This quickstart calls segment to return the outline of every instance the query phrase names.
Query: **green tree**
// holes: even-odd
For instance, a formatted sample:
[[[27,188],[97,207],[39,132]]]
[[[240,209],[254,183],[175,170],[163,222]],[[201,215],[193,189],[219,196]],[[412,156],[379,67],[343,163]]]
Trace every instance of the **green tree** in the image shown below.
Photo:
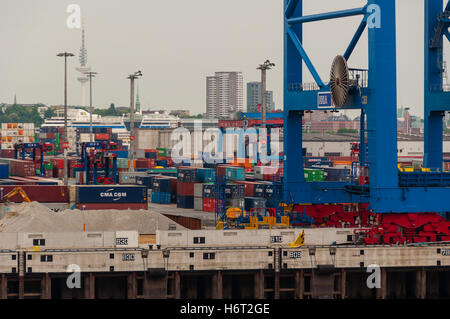
[[[38,105],[31,106],[14,105],[7,108],[3,114],[0,114],[0,123],[34,123],[38,127],[44,122],[40,115],[38,111]]]
[[[44,114],[44,118],[46,118],[47,119],[52,117],[55,116],[55,111],[52,109],[50,108],[46,110]]]

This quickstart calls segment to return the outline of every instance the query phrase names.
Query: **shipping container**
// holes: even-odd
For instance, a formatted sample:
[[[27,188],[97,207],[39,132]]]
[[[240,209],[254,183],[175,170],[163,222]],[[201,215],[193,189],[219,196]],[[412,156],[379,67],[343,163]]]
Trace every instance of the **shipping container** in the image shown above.
[[[201,197],[194,197],[194,210],[201,211],[203,210],[203,198]]]
[[[171,180],[168,178],[158,177],[160,178],[154,178],[153,181],[152,185],[152,189],[154,192],[171,193]]]
[[[26,176],[35,176],[36,172],[34,162],[25,160],[11,160],[10,163],[11,167],[10,174],[12,175],[25,177]]]
[[[194,196],[188,196],[178,195],[177,198],[177,206],[178,208],[193,209],[194,207]]]
[[[322,181],[326,180],[324,178],[324,170],[320,169],[311,169],[305,168],[304,171],[304,175],[306,182],[311,182]]]
[[[177,195],[180,196],[194,196],[194,183],[192,183],[180,182],[178,179],[177,186]]]
[[[241,184],[232,184],[230,183],[225,185],[225,194],[226,198],[230,199],[237,198],[243,198],[245,193],[245,186]]]
[[[194,184],[194,195],[195,197],[199,197],[202,198],[203,196],[203,185],[205,184],[201,183],[198,183]]]
[[[156,175],[152,174],[154,175],[144,176],[136,176],[136,184],[139,185],[145,186],[151,189],[152,189],[153,185],[153,179],[157,177],[164,177],[161,175]]]
[[[161,157],[166,157],[167,155],[167,150],[164,148],[157,148],[158,156]]]
[[[256,210],[257,211],[264,210],[266,206],[265,203],[266,202],[264,198],[252,197],[246,197],[245,200],[245,210],[248,211]]]
[[[215,198],[215,185],[211,183],[204,183],[203,186],[203,190],[202,197],[205,198]]]
[[[257,184],[256,182],[248,181],[235,181],[236,184],[240,184],[244,185],[244,191],[245,197],[255,197],[255,187]]]
[[[122,184],[136,184],[136,177],[139,176],[148,176],[147,172],[119,172],[119,183]]]
[[[195,168],[183,167],[179,167],[178,170],[178,181],[183,182],[192,182],[190,183],[197,181],[196,174],[197,169]]]
[[[209,182],[214,182],[216,179],[216,170],[213,168],[198,168],[197,171],[197,180],[200,182],[206,183]]]
[[[15,182],[16,184],[11,186],[3,185],[1,192],[3,192],[2,197],[12,191],[16,186],[20,186],[27,195],[31,201],[34,201],[44,203],[65,203],[69,202],[68,188],[65,186],[31,185],[21,185],[17,183],[21,182]],[[9,199],[12,202],[20,203],[24,201],[20,194],[17,194]]]
[[[206,212],[215,212],[215,202],[216,202],[214,198],[203,198],[203,211]]]
[[[151,198],[152,203],[163,204],[170,204],[171,202],[171,193],[169,192],[160,192],[152,190]]]
[[[177,169],[175,168],[161,168],[163,169],[156,168],[152,168],[154,169],[149,169],[148,172],[150,174],[158,174],[166,176],[172,176],[176,177],[177,175]]]
[[[264,183],[260,182],[259,182],[255,184],[254,189],[254,197],[264,198],[265,196],[265,187]]]
[[[77,203],[147,203],[147,187],[143,186],[130,186],[112,185],[111,186],[85,185],[79,186],[77,186]]]
[[[0,163],[0,178],[3,179],[7,179],[9,176],[9,164],[5,163]]]
[[[236,166],[230,166],[225,168],[226,179],[230,181],[240,181],[245,180],[245,169],[244,167]]]

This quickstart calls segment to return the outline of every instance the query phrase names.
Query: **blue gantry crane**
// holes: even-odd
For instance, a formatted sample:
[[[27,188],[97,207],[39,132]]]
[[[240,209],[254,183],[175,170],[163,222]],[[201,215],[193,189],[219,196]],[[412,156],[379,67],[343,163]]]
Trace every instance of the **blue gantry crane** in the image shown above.
[[[443,171],[443,128],[442,121],[445,111],[450,110],[450,93],[443,90],[443,57],[442,52],[443,36],[450,40],[448,29],[450,25],[450,3],[443,7],[442,0],[425,0],[425,147],[424,166],[430,168],[431,172],[399,172],[397,165],[397,122],[396,9],[395,0],[368,0],[365,7],[303,16],[303,0],[284,0],[284,150],[285,156],[284,179],[284,197],[286,201],[292,199],[294,203],[320,204],[325,203],[370,203],[370,209],[378,213],[399,212],[450,212],[450,205],[447,200],[450,196],[450,174]],[[360,152],[359,167],[368,168],[369,185],[361,185],[350,182],[306,182],[304,177],[302,147],[302,118],[309,111],[334,110],[361,110],[361,126],[360,145],[368,147],[368,159],[364,150]],[[361,21],[345,51],[338,53],[332,65],[329,83],[323,81],[303,46],[303,27],[305,23],[341,18],[361,15]],[[358,42],[366,28],[368,32],[368,69],[351,68],[347,65]],[[313,84],[303,83],[303,62],[315,80]]]
[[[85,170],[85,184],[97,184],[99,181],[99,177],[106,183],[113,184],[117,184],[117,154],[112,153],[111,150],[115,150],[118,144],[105,141],[103,142],[87,142],[81,144],[82,151],[80,160]],[[103,169],[103,176],[100,176],[100,169]]]
[[[37,154],[36,150],[40,150],[40,157],[39,161],[40,167],[39,174],[41,177],[45,177],[44,156],[45,152],[50,152],[54,149],[54,145],[50,143],[19,143],[14,145],[14,159],[20,159],[24,160],[28,158],[32,160],[36,163]]]

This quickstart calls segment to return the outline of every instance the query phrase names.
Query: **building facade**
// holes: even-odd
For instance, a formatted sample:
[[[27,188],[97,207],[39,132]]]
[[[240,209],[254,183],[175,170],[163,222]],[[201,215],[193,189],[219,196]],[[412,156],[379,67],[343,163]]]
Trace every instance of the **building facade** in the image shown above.
[[[258,112],[258,104],[262,104],[261,93],[261,82],[248,82],[247,85],[247,112],[254,113]],[[266,91],[266,112],[271,112],[275,110],[275,104],[273,98],[273,91]]]
[[[243,78],[241,72],[216,72],[214,76],[208,76],[206,80],[206,113],[208,118],[227,118],[234,113],[243,111]]]

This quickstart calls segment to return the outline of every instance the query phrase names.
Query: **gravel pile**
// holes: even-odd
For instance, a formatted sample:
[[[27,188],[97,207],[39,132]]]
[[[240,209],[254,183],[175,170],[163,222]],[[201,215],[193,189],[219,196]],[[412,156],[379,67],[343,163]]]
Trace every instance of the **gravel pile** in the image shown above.
[[[136,230],[141,234],[155,234],[157,229],[164,230],[169,230],[169,225],[176,227],[176,230],[183,230],[185,228],[159,213],[150,211],[138,210],[97,210],[93,211],[67,210],[60,212],[54,212],[45,206],[37,202],[32,203],[10,204],[8,213],[0,221],[0,232],[72,232],[83,231],[83,225],[86,224],[86,231],[101,231]]]

